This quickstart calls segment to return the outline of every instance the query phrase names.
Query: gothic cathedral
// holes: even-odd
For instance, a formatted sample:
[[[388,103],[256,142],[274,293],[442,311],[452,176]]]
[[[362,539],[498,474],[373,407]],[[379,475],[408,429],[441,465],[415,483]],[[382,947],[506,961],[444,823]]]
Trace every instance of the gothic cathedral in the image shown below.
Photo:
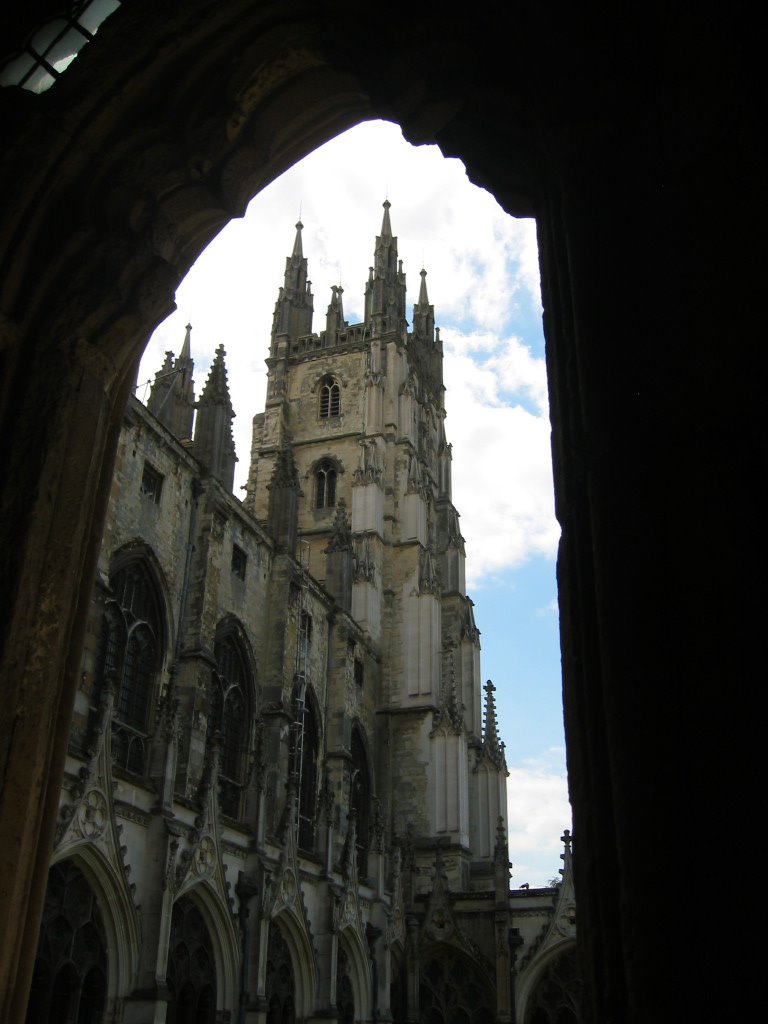
[[[28,1017],[28,1021],[291,1024],[295,1021],[566,1024],[579,1020],[570,837],[564,835],[562,882],[548,889],[511,889],[506,826],[506,762],[497,728],[493,683],[481,685],[479,634],[465,587],[463,540],[451,494],[451,448],[446,439],[442,347],[423,271],[409,330],[405,279],[386,201],[359,325],[345,321],[341,287],[333,287],[322,331],[313,333],[313,301],[299,223],[276,303],[269,347],[266,407],[255,418],[245,501],[232,494],[236,458],[224,350],[219,347],[200,397],[195,397],[190,328],[178,356],[168,352],[146,407],[133,398],[126,413],[91,607]]]

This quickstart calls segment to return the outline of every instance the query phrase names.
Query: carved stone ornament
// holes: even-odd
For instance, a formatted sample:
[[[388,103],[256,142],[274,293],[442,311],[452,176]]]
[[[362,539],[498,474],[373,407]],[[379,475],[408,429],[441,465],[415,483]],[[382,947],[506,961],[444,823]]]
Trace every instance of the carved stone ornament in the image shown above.
[[[83,837],[92,840],[99,838],[105,831],[108,821],[108,808],[105,796],[99,789],[91,789],[83,798],[78,808],[77,815],[77,825]]]

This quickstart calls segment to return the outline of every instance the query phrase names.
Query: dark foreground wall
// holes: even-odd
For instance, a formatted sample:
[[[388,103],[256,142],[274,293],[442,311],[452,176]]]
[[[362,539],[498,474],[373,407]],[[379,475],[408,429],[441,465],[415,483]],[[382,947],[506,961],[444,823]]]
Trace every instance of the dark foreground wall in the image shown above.
[[[342,1],[326,4],[128,0],[50,92],[40,96],[0,89],[2,215],[0,219],[0,525],[0,664],[2,668],[0,832],[0,1019],[23,1020],[84,620],[120,418],[138,355],[155,324],[171,310],[175,286],[206,243],[272,177],[321,142],[366,116],[392,117],[413,142],[437,142],[510,211],[538,216],[551,392],[557,509],[563,532],[559,569],[568,758],[578,846],[576,872],[582,966],[593,1021],[655,1021],[734,1013],[751,986],[744,922],[756,912],[752,812],[758,805],[757,731],[764,666],[764,368],[765,110],[757,27],[739,7],[674,11],[573,5],[564,13],[534,2],[479,9],[459,20],[399,2],[365,8]],[[13,52],[36,17],[55,5],[41,2],[1,18],[0,54]]]

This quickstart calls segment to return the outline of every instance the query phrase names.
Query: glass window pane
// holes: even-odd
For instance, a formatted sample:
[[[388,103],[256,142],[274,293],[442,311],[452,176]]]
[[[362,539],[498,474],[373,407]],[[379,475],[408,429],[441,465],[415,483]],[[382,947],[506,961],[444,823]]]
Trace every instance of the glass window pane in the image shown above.
[[[120,0],[93,0],[76,20],[89,32],[93,35],[106,18],[120,6]]]

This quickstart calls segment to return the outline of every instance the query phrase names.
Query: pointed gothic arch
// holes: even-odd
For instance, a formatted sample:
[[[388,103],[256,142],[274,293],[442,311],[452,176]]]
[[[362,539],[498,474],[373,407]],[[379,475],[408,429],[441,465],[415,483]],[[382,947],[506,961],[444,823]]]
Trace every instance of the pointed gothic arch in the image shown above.
[[[254,742],[253,725],[257,702],[253,657],[245,630],[234,617],[228,616],[217,628],[214,649],[215,668],[212,672],[212,705],[208,723],[209,734],[217,730],[221,739],[219,769],[219,804],[223,813],[232,818],[240,818],[244,809],[244,788],[247,780],[249,761]]]
[[[290,955],[293,971],[294,993],[294,1007],[297,1019],[301,1020],[310,1016],[315,1008],[315,997],[317,982],[317,967],[314,951],[308,935],[305,923],[292,907],[284,907],[270,919],[270,928],[273,924],[280,929],[280,935]]]
[[[105,685],[113,685],[115,693],[111,735],[112,764],[121,771],[141,776],[146,772],[152,710],[157,699],[161,671],[165,655],[164,639],[167,634],[160,598],[154,576],[144,558],[130,557],[114,559],[110,579],[110,592],[105,603],[95,676],[94,696],[97,702]]]
[[[99,969],[103,976],[103,1004],[105,1017],[113,1012],[116,1002],[130,992],[139,958],[139,936],[136,915],[125,886],[124,879],[119,877],[99,849],[89,841],[66,844],[57,850],[52,862],[49,878],[56,868],[59,872],[72,871],[81,876],[97,903],[104,944],[104,964]],[[37,1017],[30,1016],[30,1024],[44,1020],[38,1002]],[[99,992],[95,986],[90,992],[94,1000]],[[86,982],[84,975],[78,979],[80,984]],[[94,975],[91,981],[94,985],[99,979]],[[56,982],[53,971],[49,982]],[[45,920],[41,929],[42,942]],[[46,902],[50,898],[47,889]]]
[[[523,1024],[568,1024],[579,1019],[581,1009],[580,1000],[581,985],[576,958],[576,941],[571,937],[562,939],[535,956],[518,974],[515,987],[515,1001],[516,1019]]]
[[[470,958],[467,953],[455,946],[443,943],[436,943],[420,951],[419,976],[419,997],[420,1023],[425,1024],[492,1024],[496,1019],[496,999],[495,986],[477,961]]]
[[[203,879],[182,887],[176,899],[176,903],[184,902],[195,909],[205,926],[210,944],[208,948],[215,970],[215,1011],[221,1011],[236,1005],[238,966],[240,959],[240,941],[235,929],[229,908],[224,906],[221,897],[209,879]],[[177,1024],[182,1024],[182,1019],[178,1019]]]
[[[369,1020],[371,1015],[371,989],[372,979],[369,952],[356,928],[349,924],[340,931],[338,939],[337,1006],[341,1014],[339,983],[342,974],[349,980],[349,986],[345,993],[352,996],[353,1016],[349,1017],[349,1006],[346,1007],[347,1016],[342,1018],[345,1024]]]

